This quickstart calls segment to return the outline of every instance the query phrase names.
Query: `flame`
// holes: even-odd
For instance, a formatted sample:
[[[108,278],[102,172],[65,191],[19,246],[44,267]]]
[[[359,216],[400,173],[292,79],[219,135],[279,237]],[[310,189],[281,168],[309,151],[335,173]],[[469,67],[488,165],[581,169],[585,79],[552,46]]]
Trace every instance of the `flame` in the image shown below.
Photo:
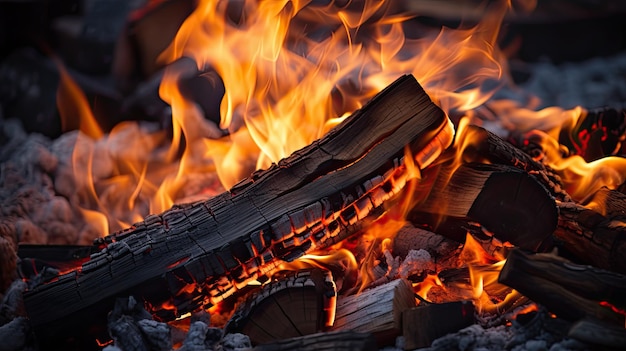
[[[469,269],[472,292],[474,303],[479,312],[491,312],[500,311],[511,305],[511,303],[520,298],[520,294],[515,290],[513,290],[497,282],[499,274],[507,260],[502,255],[493,256],[487,253],[479,242],[468,233],[466,239],[463,249],[460,255],[460,259]]]
[[[66,131],[78,129],[84,134],[94,139],[101,138],[104,134],[93,114],[90,106],[84,93],[77,83],[73,80],[63,64],[58,58],[53,57],[53,61],[57,67],[59,74],[59,85],[57,91],[56,99],[57,105],[61,119],[62,130]]]
[[[331,1],[326,5],[305,1],[240,1],[202,0],[180,28],[174,40],[159,58],[166,66],[159,94],[171,107],[173,131],[171,138],[129,122],[117,127],[96,145],[94,162],[111,162],[110,172],[96,172],[85,167],[85,152],[75,158],[74,177],[81,180],[77,190],[87,202],[79,201],[77,206],[107,215],[109,230],[119,230],[150,213],[159,213],[193,194],[195,199],[214,195],[230,187],[256,169],[266,167],[318,138],[402,74],[412,73],[436,102],[446,110],[468,111],[485,102],[505,79],[506,62],[495,44],[503,17],[511,6],[507,0],[491,3],[484,21],[470,29],[444,29],[439,32],[428,32],[415,39],[405,34],[404,28],[412,15],[396,12],[392,1],[374,1],[354,2],[341,6]],[[197,103],[186,98],[179,90],[180,79],[197,75],[206,79],[214,79],[213,70],[223,82],[225,91],[220,107],[220,116],[206,116]],[[60,105],[85,100],[74,94],[60,94]],[[74,114],[85,121],[94,121],[88,108],[82,108]],[[83,133],[97,137],[98,132],[80,127]]]

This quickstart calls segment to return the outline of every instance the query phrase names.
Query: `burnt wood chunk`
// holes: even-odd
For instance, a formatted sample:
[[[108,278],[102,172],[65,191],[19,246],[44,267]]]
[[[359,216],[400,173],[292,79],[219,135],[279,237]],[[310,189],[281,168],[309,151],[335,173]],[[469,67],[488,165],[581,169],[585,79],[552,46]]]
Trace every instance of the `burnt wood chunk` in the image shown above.
[[[337,332],[330,332],[320,333],[297,337],[281,340],[271,343],[259,345],[253,348],[253,351],[289,351],[293,350],[306,351],[318,351],[322,350],[345,351],[373,351],[378,350],[375,339],[371,334],[349,331],[341,331]]]
[[[296,272],[265,285],[258,291],[250,295],[244,303],[240,304],[225,328],[226,333],[238,332],[247,335],[254,345],[274,342],[284,339],[317,333],[327,329],[335,316],[336,290],[330,272],[317,269]]]
[[[626,275],[626,195],[614,190],[602,188],[584,205],[563,202],[558,204],[560,214],[558,226],[554,233],[554,237],[566,251],[584,263],[593,265],[599,268],[610,270]]]
[[[575,323],[570,329],[568,333],[568,336],[590,344],[609,349],[622,349],[626,343],[626,329],[622,326],[618,326],[610,324],[597,320],[589,318],[586,318]]]
[[[515,146],[483,128],[476,126],[468,126],[464,132],[466,135],[464,140],[470,140],[463,152],[463,161],[468,162],[489,163],[509,165],[527,172],[545,186],[556,199],[563,201],[571,201],[570,196],[563,189],[562,182],[560,176],[550,169],[541,163],[534,160],[531,156]]]
[[[440,304],[427,304],[409,309],[403,312],[403,335],[405,339],[404,350],[413,350],[417,348],[429,347],[434,340],[449,333],[455,332],[476,322],[474,315],[475,310],[472,301],[457,301],[453,302]]]
[[[575,321],[585,318],[595,318],[614,325],[624,327],[625,316],[617,311],[623,311],[626,306],[626,276],[593,267],[574,264],[564,258],[551,254],[529,254],[517,249],[510,252],[506,262],[499,276],[499,282],[513,288],[534,301],[543,305],[558,316],[567,320]]]
[[[339,331],[350,330],[371,333],[375,336],[379,347],[393,345],[396,337],[402,334],[402,313],[406,310],[415,306],[415,299],[413,290],[410,282],[403,279],[398,279],[393,281],[362,292],[358,294],[338,298],[336,317],[332,330]]]
[[[147,306],[152,314],[164,321],[213,305],[227,298],[250,282],[273,271],[282,260],[292,260],[313,249],[327,247],[360,231],[366,223],[380,216],[385,210],[384,203],[392,200],[402,189],[409,176],[403,161],[406,146],[410,149],[418,166],[425,169],[451,142],[454,133],[451,123],[440,108],[435,105],[413,77],[409,75],[398,79],[322,138],[299,150],[266,170],[258,171],[229,190],[208,200],[176,206],[158,215],[150,215],[143,221],[99,241],[105,248],[91,255],[87,262],[53,281],[33,288],[24,295],[29,318],[42,345],[56,345],[70,338],[94,342],[94,333],[102,341],[107,335],[93,325],[103,325],[116,297],[133,296]],[[374,206],[361,211],[356,219],[345,209],[368,197]],[[306,229],[294,227],[289,218],[289,230],[285,218],[298,217],[300,211],[306,211],[305,220]],[[366,193],[361,192],[365,184],[378,183]]]
[[[489,230],[498,239],[503,242],[507,241],[519,247],[531,250],[538,250],[544,246],[549,245],[551,236],[557,225],[558,217],[557,207],[554,199],[544,186],[527,173],[511,166],[496,164],[467,163],[453,170],[448,166],[442,166],[433,187],[439,191],[433,191],[424,202],[415,207],[411,218],[428,222],[432,221],[433,226],[441,225],[441,218],[419,215],[420,212],[467,219],[478,222]],[[456,230],[441,231],[442,234],[460,242],[464,241],[467,230],[458,225]]]

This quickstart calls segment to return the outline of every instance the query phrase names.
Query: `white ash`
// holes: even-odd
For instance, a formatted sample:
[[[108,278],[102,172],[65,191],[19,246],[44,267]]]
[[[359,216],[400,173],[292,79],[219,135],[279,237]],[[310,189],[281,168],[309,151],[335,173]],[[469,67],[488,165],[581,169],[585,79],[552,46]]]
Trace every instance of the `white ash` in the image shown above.
[[[239,333],[231,333],[225,335],[218,345],[216,346],[215,351],[243,351],[250,350],[252,346],[249,337],[243,334]]]
[[[538,63],[532,65],[532,74],[529,80],[521,85],[523,89],[536,95],[541,99],[542,103],[540,107],[557,106],[568,109],[579,105],[586,108],[596,108],[626,103],[626,52],[610,57],[599,57],[580,63],[567,63],[560,65],[556,65],[549,63]]]
[[[408,253],[404,260],[402,262],[399,269],[399,276],[403,278],[407,278],[412,275],[421,275],[425,272],[431,271],[435,271],[435,265],[431,256],[429,252],[423,249],[416,250],[412,249]]]

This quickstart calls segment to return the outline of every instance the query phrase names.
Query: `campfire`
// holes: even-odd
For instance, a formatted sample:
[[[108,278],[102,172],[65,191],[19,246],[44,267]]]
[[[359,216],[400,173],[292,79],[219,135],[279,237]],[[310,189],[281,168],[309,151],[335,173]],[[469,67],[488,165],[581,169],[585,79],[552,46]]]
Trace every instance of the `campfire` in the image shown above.
[[[48,61],[59,78],[55,98],[63,132],[54,138],[26,132],[18,120],[3,120],[0,178],[0,294],[0,350],[171,350],[412,349],[566,349],[619,348],[626,344],[626,244],[624,229],[626,161],[622,158],[626,119],[624,109],[596,106],[539,107],[539,99],[517,90],[509,75],[507,55],[498,46],[501,27],[509,17],[532,12],[534,1],[494,1],[476,8],[482,18],[475,24],[431,31],[416,24],[416,12],[430,7],[406,8],[390,1],[204,1],[154,0],[133,8],[116,42],[113,77],[118,85],[114,91],[97,88],[99,99],[92,99],[85,77],[72,71],[57,55]],[[100,97],[125,95],[118,113],[129,117],[103,116]]]

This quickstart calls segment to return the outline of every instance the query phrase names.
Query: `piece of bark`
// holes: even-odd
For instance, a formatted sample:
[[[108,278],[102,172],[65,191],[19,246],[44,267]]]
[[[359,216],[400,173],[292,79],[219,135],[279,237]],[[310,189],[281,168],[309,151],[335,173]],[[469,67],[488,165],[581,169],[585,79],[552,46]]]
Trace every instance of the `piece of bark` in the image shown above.
[[[436,176],[433,188],[438,190],[432,191],[424,202],[418,204],[412,211],[423,212],[445,216],[469,219],[478,222],[489,230],[498,239],[503,242],[507,241],[519,247],[531,250],[537,250],[550,244],[551,235],[557,225],[558,213],[554,198],[550,194],[538,181],[527,173],[511,166],[496,164],[485,164],[469,163],[460,165],[456,170],[450,165],[444,165]],[[459,242],[464,242],[466,233],[465,228],[459,227],[456,231],[446,233],[450,238]],[[436,227],[439,223],[431,223]]]
[[[474,323],[475,321],[474,313],[475,311],[472,301],[457,301],[440,304],[425,304],[407,310],[403,312],[403,334],[405,341],[404,350],[412,350],[430,346],[434,340],[449,333],[455,332]]]
[[[586,206],[573,203],[558,203],[560,213],[558,226],[554,233],[554,237],[565,250],[580,262],[621,273],[626,273],[626,195],[616,191],[601,188]]]
[[[276,341],[272,343],[264,344],[255,346],[253,351],[288,351],[292,350],[309,351],[334,350],[339,351],[373,351],[378,350],[375,338],[369,333],[365,333],[350,331],[338,331],[336,332],[330,332],[320,333]]]
[[[621,349],[626,345],[626,329],[622,326],[617,326],[600,321],[588,318],[585,318],[575,323],[570,329],[567,336],[590,344],[608,348]]]
[[[261,344],[294,337],[317,333],[328,328],[334,319],[336,299],[336,289],[330,272],[317,269],[300,271],[263,286],[260,290],[249,296],[245,302],[239,305],[233,316],[224,329],[226,333],[238,332],[249,336],[253,344]]]
[[[393,281],[362,292],[358,294],[338,298],[336,317],[332,330],[339,331],[352,330],[358,332],[372,333],[376,338],[379,347],[393,345],[395,338],[402,334],[402,313],[406,310],[415,306],[415,299],[413,290],[410,282],[404,279],[398,279]]]
[[[328,247],[358,232],[370,221],[380,216],[388,203],[402,190],[409,176],[403,163],[406,145],[411,151],[419,168],[427,167],[451,142],[453,133],[451,123],[411,75],[402,77],[381,92],[362,108],[332,130],[325,136],[266,170],[256,172],[236,185],[229,191],[208,200],[177,206],[158,215],[151,215],[127,229],[111,235],[99,241],[107,247],[94,254],[80,267],[60,276],[56,280],[36,287],[25,294],[25,304],[32,324],[43,344],[55,345],[72,336],[89,344],[103,330],[98,330],[116,297],[132,295],[141,300],[161,320],[171,320],[183,314],[216,304],[257,278],[271,272],[281,260],[290,261],[315,248]]]
[[[558,316],[567,320],[574,321],[589,317],[598,319],[616,325],[624,326],[625,315],[613,311],[626,308],[626,277],[620,274],[599,269],[593,267],[574,264],[563,258],[552,254],[529,254],[518,249],[510,252],[499,276],[498,282],[514,288],[532,300],[543,305]]]

